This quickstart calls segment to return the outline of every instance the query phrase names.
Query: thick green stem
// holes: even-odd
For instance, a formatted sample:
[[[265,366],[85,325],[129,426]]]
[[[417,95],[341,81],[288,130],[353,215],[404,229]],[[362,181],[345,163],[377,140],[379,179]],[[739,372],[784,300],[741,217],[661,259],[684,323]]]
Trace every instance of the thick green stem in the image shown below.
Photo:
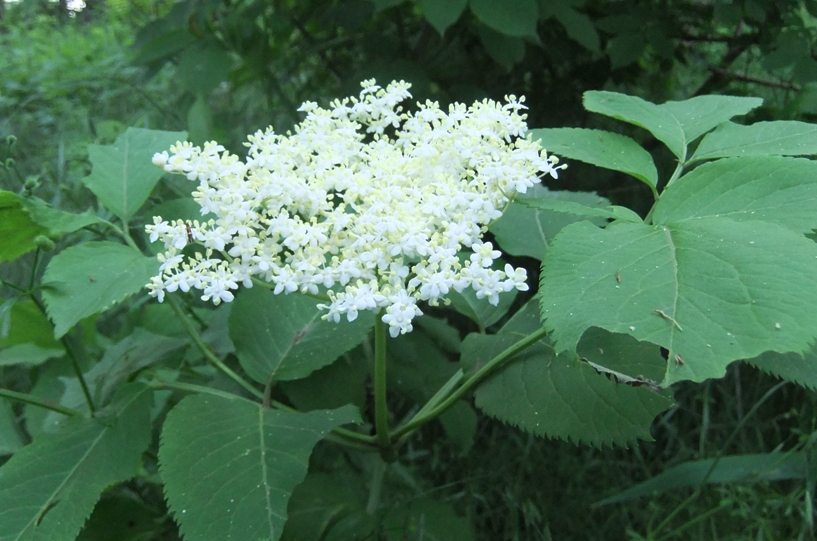
[[[0,397],[50,410],[68,416],[83,416],[81,412],[60,405],[48,400],[29,394],[12,391],[4,389],[0,389]]]
[[[373,469],[371,486],[370,487],[369,496],[366,508],[366,513],[370,515],[374,515],[379,507],[380,498],[384,478],[387,467],[387,463],[378,458],[375,458],[376,461]]]
[[[541,328],[508,348],[496,356],[472,376],[461,386],[454,391],[443,401],[438,405],[429,410],[424,406],[413,419],[392,434],[394,440],[414,431],[424,424],[440,415],[451,407],[466,394],[472,390],[511,358],[517,354],[543,338],[547,335],[547,330]]]
[[[386,325],[378,314],[375,319],[374,333],[375,337],[374,387],[376,441],[380,449],[381,455],[386,462],[392,462],[397,458],[391,443],[388,424],[387,389],[386,366],[386,356],[387,334]]]

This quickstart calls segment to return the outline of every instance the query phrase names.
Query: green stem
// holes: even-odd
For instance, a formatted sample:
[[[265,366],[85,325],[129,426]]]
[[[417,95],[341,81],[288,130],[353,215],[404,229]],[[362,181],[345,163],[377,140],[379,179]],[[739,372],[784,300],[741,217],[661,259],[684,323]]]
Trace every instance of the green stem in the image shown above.
[[[70,341],[64,334],[60,340],[71,363],[72,368],[78,381],[91,414],[95,413],[96,408],[88,386],[78,362],[76,354]],[[38,308],[47,319],[48,314],[43,303],[33,294],[28,295]]]
[[[375,419],[376,440],[383,458],[387,462],[393,462],[396,457],[391,441],[388,424],[387,389],[386,366],[386,356],[387,334],[386,325],[378,314],[375,318],[374,330],[375,340],[374,383]]]
[[[169,302],[172,309],[185,328],[192,340],[194,344],[200,351],[204,355],[205,359],[243,388],[257,398],[263,400],[264,394],[227,366],[214,354],[203,340],[188,317],[184,312],[178,300],[172,295],[167,295],[166,298]]]
[[[30,394],[17,392],[4,389],[0,389],[0,397],[19,402],[40,407],[68,416],[84,416],[81,412],[60,405],[48,400]]]
[[[448,396],[443,402],[429,410],[424,407],[421,411],[427,410],[423,415],[418,414],[410,421],[391,435],[393,439],[399,438],[406,434],[410,433],[429,421],[437,417],[451,407],[466,394],[472,390],[511,358],[546,336],[547,332],[544,328],[540,329],[524,338],[497,355],[472,376],[467,381]]]
[[[369,515],[374,515],[379,507],[380,496],[387,466],[387,463],[376,457],[369,494],[369,498],[366,507],[366,513]]]
[[[412,419],[424,416],[446,398],[447,398],[453,389],[462,381],[464,374],[460,368],[435,394],[430,398],[425,405],[412,416]],[[419,428],[419,426],[410,432],[404,434],[397,442],[398,446],[403,444],[407,438]]]
[[[127,223],[123,223],[125,229],[120,228],[115,224],[111,222],[105,220],[101,220],[101,222],[119,236],[131,247],[137,250],[141,251],[132,238],[127,230]]]
[[[371,452],[376,450],[373,437],[358,433],[337,426],[327,438],[335,443],[360,450]],[[156,378],[151,383],[152,388],[162,388],[173,389],[193,393],[210,395],[228,399],[236,399],[245,400],[245,398],[229,392],[211,388],[206,386],[182,382],[172,382]],[[280,409],[288,412],[297,413],[295,409],[276,401],[272,401],[271,405],[277,409]]]

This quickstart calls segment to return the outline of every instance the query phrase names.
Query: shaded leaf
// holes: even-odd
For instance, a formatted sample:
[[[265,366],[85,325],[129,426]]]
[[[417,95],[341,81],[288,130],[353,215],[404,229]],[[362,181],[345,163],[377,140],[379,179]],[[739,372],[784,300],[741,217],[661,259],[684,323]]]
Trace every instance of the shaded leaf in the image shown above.
[[[31,343],[24,343],[22,344],[16,344],[0,351],[0,366],[8,366],[18,364],[22,364],[31,366],[35,366],[43,363],[50,359],[60,357],[66,352],[62,349],[54,348],[43,348]]]
[[[104,146],[89,145],[88,149],[89,157],[93,165],[93,172],[81,181],[94,193],[102,204],[116,215],[126,221],[131,218],[147,199],[153,189],[165,172],[151,163],[154,153],[166,150],[172,145],[186,137],[185,132],[170,132],[129,127],[124,134],[120,135],[113,144]]]
[[[673,404],[669,398],[646,387],[636,387],[615,383],[569,352],[558,356],[546,341],[540,341],[514,357],[506,365],[477,388],[475,395],[476,406],[483,412],[534,434],[598,446],[617,444],[625,446],[638,438],[651,440],[649,429],[655,416]],[[517,315],[499,334],[491,336],[474,334],[468,336],[463,345],[462,361],[464,368],[473,371],[524,337],[516,329],[538,326],[538,318],[534,307]]]
[[[420,498],[405,503],[396,507],[385,515],[383,522],[383,529],[387,539],[391,541],[402,541],[408,539],[415,541],[471,541],[474,537],[471,524],[464,518],[457,515],[451,504],[428,498]]]
[[[99,411],[96,418],[75,418],[68,421],[61,432],[39,435],[34,442],[16,453],[0,470],[0,541],[20,541],[38,539],[53,541],[73,541],[93,509],[102,491],[112,485],[129,479],[136,473],[143,452],[150,442],[150,422],[149,415],[151,395],[147,387],[141,384],[131,384],[121,388],[116,399],[106,411]]]
[[[538,6],[535,0],[505,0],[498,2],[491,0],[470,0],[470,7],[475,16],[486,25],[501,33],[511,36],[535,36],[538,17]]]
[[[610,204],[607,199],[592,193],[584,192],[550,191],[541,186],[534,186],[528,193],[519,195],[504,212],[501,218],[491,225],[490,229],[503,251],[516,256],[529,256],[541,261],[553,237],[566,225],[583,219],[589,213],[594,213],[597,209],[606,215],[599,217],[591,217],[592,222],[600,226],[606,224],[608,215],[604,208]],[[553,204],[553,208],[541,208],[549,204]],[[574,212],[574,204],[581,212]]]
[[[359,496],[348,483],[340,482],[328,474],[321,472],[314,472],[308,474],[303,482],[294,489],[287,510],[288,519],[285,525],[281,541],[321,540],[332,527],[336,523],[344,517],[355,511],[363,511]]]
[[[588,16],[573,9],[568,3],[558,2],[552,2],[551,8],[556,18],[563,27],[569,37],[589,50],[596,53],[600,52],[600,38],[592,22]]]
[[[500,320],[509,310],[517,294],[517,289],[499,294],[499,300],[497,305],[491,304],[487,298],[478,299],[475,291],[469,288],[463,290],[460,294],[452,290],[447,296],[454,308],[460,313],[466,316],[479,325],[480,329],[484,329]]]
[[[366,397],[365,383],[369,373],[362,354],[356,355],[352,354],[342,356],[332,363],[311,373],[305,378],[289,381],[281,381],[279,385],[281,389],[299,411],[309,411],[317,409],[332,409],[348,404],[352,404],[362,409],[365,405]]]
[[[425,18],[441,35],[460,18],[467,5],[468,0],[420,0],[420,4]]]
[[[590,327],[583,335],[577,346],[576,351],[579,356],[594,364],[597,370],[601,367],[608,369],[613,374],[621,374],[637,380],[652,382],[660,382],[664,375],[667,361],[661,356],[660,348],[654,344],[647,342],[639,342],[629,335],[614,333],[595,327]]]
[[[0,398],[0,457],[12,454],[21,449],[25,443],[22,433],[17,423],[12,407],[12,403],[4,398]]]
[[[732,117],[745,114],[762,104],[762,99],[756,98],[725,96],[700,96],[682,101],[672,101],[659,105],[647,101],[637,97],[606,91],[589,91],[584,93],[583,100],[585,109],[636,125],[647,130],[668,147],[679,158],[686,156],[686,147],[698,137]]]
[[[720,458],[712,471],[715,459],[708,459],[684,463],[669,469],[646,481],[598,502],[595,506],[607,505],[645,496],[652,496],[674,489],[685,487],[696,487],[705,481],[709,483],[731,483],[751,481],[771,481],[789,479],[804,479],[806,472],[806,458],[803,452],[733,455]],[[711,474],[707,477],[711,469]]]
[[[55,325],[54,336],[59,338],[83,318],[106,310],[129,296],[142,290],[158,269],[158,262],[153,258],[143,256],[138,250],[121,244],[105,241],[101,242],[88,242],[67,248],[51,259],[42,279],[44,286],[42,294],[49,316]]]
[[[817,165],[813,160],[779,157],[747,157],[725,159],[703,164],[680,178],[666,189],[654,209],[653,223],[661,224],[714,217],[725,217],[736,221],[759,220],[779,224],[800,233],[808,233],[817,226]]]
[[[657,183],[657,172],[651,155],[633,140],[627,136],[601,130],[574,128],[531,129],[531,135],[534,140],[538,139],[548,152],[608,169],[619,171],[635,177],[654,189]]]
[[[729,122],[723,124],[703,139],[694,154],[692,160],[699,160],[735,156],[768,156],[773,155],[804,156],[817,154],[817,125],[794,121],[773,121],[771,122],[760,122],[747,126],[740,125]]]
[[[336,323],[321,319],[325,312],[317,307],[320,301],[298,294],[276,295],[267,289],[256,287],[242,292],[234,301],[229,319],[229,332],[242,366],[249,376],[261,383],[272,381],[299,379],[331,363],[342,354],[356,346],[368,335],[374,323],[374,314],[370,311],[361,311],[357,319],[351,323],[345,320]]]
[[[159,453],[160,468],[169,506],[179,524],[182,533],[187,541],[209,541],[215,539],[262,539],[275,541],[280,538],[287,515],[287,505],[294,489],[306,476],[309,457],[314,446],[333,428],[343,424],[360,421],[355,407],[347,406],[336,410],[293,413],[263,408],[260,404],[237,398],[233,399],[208,395],[187,396],[170,411],[164,425]]]
[[[542,317],[553,338],[557,352],[572,350],[588,327],[599,327],[668,348],[670,361],[663,385],[686,379],[697,381],[724,375],[726,365],[735,360],[754,357],[765,351],[805,351],[814,340],[817,318],[817,244],[780,226],[764,222],[737,222],[722,218],[704,218],[694,221],[656,226],[622,223],[614,224],[602,230],[584,221],[568,226],[557,236],[543,263],[540,292]]]
[[[803,354],[791,353],[783,354],[771,351],[765,352],[757,357],[744,361],[768,373],[783,379],[814,390],[817,389],[817,346],[814,346]]]

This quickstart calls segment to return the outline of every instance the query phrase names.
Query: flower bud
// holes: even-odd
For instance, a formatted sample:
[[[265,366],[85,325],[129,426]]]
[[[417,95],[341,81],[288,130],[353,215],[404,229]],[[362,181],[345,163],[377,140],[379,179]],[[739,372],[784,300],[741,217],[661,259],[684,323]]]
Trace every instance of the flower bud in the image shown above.
[[[54,241],[44,235],[37,235],[33,241],[36,247],[44,251],[51,251],[54,249],[55,245]]]

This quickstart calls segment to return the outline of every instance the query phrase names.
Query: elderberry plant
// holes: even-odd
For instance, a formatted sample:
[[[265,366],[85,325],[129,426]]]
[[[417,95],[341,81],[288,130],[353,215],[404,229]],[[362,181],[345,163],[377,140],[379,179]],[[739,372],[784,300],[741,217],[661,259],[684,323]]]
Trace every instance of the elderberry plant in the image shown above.
[[[678,163],[671,175],[661,179],[651,154],[627,136],[597,129],[526,130],[523,98],[452,105],[446,112],[432,102],[410,106],[405,82],[381,87],[367,80],[359,97],[300,108],[306,118],[290,133],[259,132],[250,137],[244,161],[213,142],[198,148],[182,142],[187,134],[129,128],[112,145],[89,147],[93,171],[82,183],[95,195],[100,208],[74,215],[36,198],[36,183],[25,183],[20,193],[0,190],[0,225],[0,263],[34,252],[31,276],[23,283],[3,282],[15,295],[1,304],[0,368],[26,373],[32,389],[0,389],[0,429],[17,424],[8,400],[26,405],[22,416],[33,441],[4,439],[10,459],[0,467],[0,540],[74,540],[108,487],[118,487],[131,499],[160,489],[185,540],[402,539],[405,531],[424,531],[437,538],[468,541],[475,535],[452,504],[430,497],[384,497],[401,486],[388,475],[418,430],[438,418],[449,441],[465,453],[475,438],[477,410],[532,434],[592,445],[627,445],[649,437],[652,420],[672,405],[671,384],[722,376],[731,362],[742,361],[809,388],[817,388],[817,244],[809,237],[817,226],[817,140],[813,124],[781,121],[742,125],[731,121],[761,104],[755,97],[706,96],[658,105],[612,92],[586,92],[585,109],[636,125],[666,146]],[[564,168],[542,149],[625,174],[649,186],[656,203],[645,217],[594,194],[550,191],[539,183]],[[719,463],[773,479],[781,458],[726,457]],[[176,172],[200,183],[192,197],[149,201]],[[617,503],[664,486],[654,481],[604,501]],[[528,283],[524,257],[541,264],[538,289]],[[101,313],[119,330],[102,334],[94,323]],[[789,450],[786,460],[805,464],[806,448]],[[705,470],[694,483],[717,477],[710,461]],[[500,248],[519,262],[506,264]]]

